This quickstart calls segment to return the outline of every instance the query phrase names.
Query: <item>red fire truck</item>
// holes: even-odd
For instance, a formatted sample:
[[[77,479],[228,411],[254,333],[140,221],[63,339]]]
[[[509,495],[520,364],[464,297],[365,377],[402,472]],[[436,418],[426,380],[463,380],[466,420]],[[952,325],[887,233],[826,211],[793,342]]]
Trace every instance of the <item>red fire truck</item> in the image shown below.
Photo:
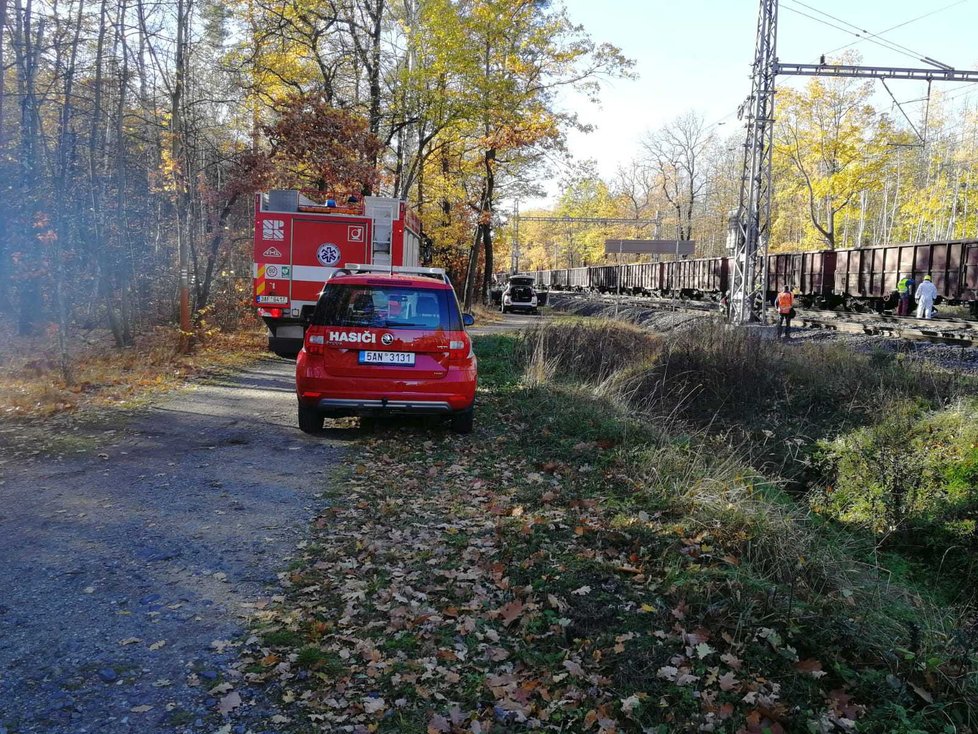
[[[370,196],[360,199],[353,197],[339,205],[332,199],[315,200],[297,190],[273,190],[256,195],[254,251],[254,303],[267,327],[269,350],[283,357],[295,357],[302,347],[304,331],[324,285],[334,271],[348,264],[418,267],[421,253],[421,230],[419,218],[400,199]]]

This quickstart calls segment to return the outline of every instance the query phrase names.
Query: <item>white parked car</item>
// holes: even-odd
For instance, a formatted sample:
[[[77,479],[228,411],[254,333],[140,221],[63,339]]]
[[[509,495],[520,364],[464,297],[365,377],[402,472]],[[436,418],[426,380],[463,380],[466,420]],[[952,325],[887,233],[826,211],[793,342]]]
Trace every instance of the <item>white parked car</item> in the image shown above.
[[[502,291],[500,299],[500,309],[502,313],[517,310],[529,311],[531,313],[538,313],[538,308],[546,304],[546,294],[536,290],[534,277],[527,275],[512,275],[508,280]]]

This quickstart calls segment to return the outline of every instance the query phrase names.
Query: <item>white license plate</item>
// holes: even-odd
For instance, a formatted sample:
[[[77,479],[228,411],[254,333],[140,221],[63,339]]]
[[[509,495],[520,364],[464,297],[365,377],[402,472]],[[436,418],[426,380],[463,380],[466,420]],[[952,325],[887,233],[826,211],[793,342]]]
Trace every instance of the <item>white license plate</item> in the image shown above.
[[[257,296],[257,303],[270,304],[283,304],[288,303],[288,296]]]
[[[369,351],[361,351],[359,354],[359,364],[366,364],[399,365],[406,366],[414,366],[415,362],[415,354],[410,352]]]

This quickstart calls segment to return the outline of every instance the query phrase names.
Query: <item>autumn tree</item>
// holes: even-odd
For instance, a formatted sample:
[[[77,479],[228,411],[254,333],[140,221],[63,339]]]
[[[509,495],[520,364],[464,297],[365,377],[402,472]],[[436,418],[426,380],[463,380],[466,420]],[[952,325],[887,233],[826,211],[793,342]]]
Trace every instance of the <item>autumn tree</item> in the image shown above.
[[[709,171],[706,165],[708,151],[716,144],[713,132],[705,123],[702,117],[694,112],[688,112],[648,136],[643,144],[649,164],[655,171],[661,192],[674,212],[677,222],[677,231],[680,239],[688,240],[693,238],[693,215],[709,179]]]
[[[486,299],[494,265],[492,237],[498,182],[521,167],[534,165],[545,151],[561,148],[564,128],[579,124],[575,115],[557,111],[553,97],[559,88],[578,88],[593,96],[598,93],[601,78],[629,73],[631,64],[614,46],[594,43],[581,28],[570,22],[565,12],[531,0],[471,0],[464,23],[471,56],[464,83],[477,102],[467,134],[473,140],[472,153],[477,162],[478,178],[473,182],[471,203],[476,219],[464,296],[467,308],[479,294]],[[480,253],[482,257],[482,280],[477,282]]]
[[[869,102],[873,84],[846,79],[824,80],[814,77],[801,92],[785,88],[779,94],[774,154],[781,164],[794,172],[796,185],[802,191],[810,222],[828,248],[833,249],[837,246],[838,214],[853,204],[862,191],[879,190],[888,159],[893,152],[889,145],[892,126],[886,117],[878,114]]]
[[[377,182],[378,173],[375,161],[381,145],[369,129],[369,121],[347,110],[338,109],[314,95],[292,96],[282,105],[275,121],[263,128],[269,147],[267,162],[259,163],[267,170],[267,182],[281,188],[301,188],[312,187],[324,192],[348,192],[358,194],[371,191]]]

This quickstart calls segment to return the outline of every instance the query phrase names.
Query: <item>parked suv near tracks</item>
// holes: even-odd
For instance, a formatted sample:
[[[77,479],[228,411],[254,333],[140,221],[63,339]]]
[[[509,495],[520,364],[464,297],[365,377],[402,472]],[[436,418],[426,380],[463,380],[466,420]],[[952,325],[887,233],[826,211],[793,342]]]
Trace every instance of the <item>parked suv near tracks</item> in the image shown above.
[[[441,270],[430,268],[384,268],[350,265],[332,275],[320,295],[295,365],[299,428],[307,434],[321,431],[326,417],[404,413],[446,415],[457,433],[472,432],[478,364],[465,326],[473,324],[472,315],[461,314],[452,285]]]
[[[514,310],[524,310],[534,313],[538,313],[538,308],[546,305],[547,292],[537,290],[533,275],[511,275],[501,292],[499,305],[502,313]]]

